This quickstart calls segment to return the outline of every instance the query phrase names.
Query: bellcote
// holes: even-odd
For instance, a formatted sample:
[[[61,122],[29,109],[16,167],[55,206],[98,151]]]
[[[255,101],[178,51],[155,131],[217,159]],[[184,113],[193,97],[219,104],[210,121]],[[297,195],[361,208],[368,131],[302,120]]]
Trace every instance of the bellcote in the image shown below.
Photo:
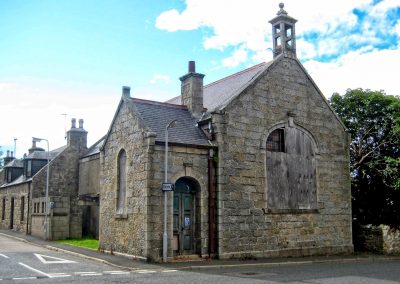
[[[285,4],[281,3],[279,5],[280,9],[278,12],[276,17],[269,21],[272,25],[273,49],[273,57],[275,58],[281,54],[290,54],[296,57],[296,43],[295,28],[295,24],[297,20],[289,16],[287,12],[283,9]]]

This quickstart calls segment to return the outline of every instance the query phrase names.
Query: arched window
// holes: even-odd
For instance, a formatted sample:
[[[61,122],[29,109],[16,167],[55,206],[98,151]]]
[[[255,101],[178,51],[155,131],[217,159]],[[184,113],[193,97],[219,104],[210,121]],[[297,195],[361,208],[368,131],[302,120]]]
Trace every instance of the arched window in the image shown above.
[[[269,134],[266,143],[267,194],[267,205],[268,209],[317,209],[316,167],[315,154],[315,143],[310,135],[301,129],[294,127],[285,127],[276,129]]]
[[[117,194],[117,209],[116,207],[117,214],[125,214],[126,212],[126,161],[127,159],[126,152],[122,149],[118,156],[118,173]]]

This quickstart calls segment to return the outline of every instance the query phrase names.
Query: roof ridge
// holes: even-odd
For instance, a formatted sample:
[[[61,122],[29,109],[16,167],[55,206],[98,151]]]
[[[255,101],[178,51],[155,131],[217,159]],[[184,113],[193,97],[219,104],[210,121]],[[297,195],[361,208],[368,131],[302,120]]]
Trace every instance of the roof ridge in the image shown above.
[[[140,103],[153,105],[157,105],[174,108],[182,109],[186,109],[188,108],[184,105],[173,104],[171,103],[161,102],[149,100],[142,99],[136,98],[131,98],[132,101]]]
[[[266,62],[262,62],[253,66],[237,72],[226,77],[222,78],[218,80],[208,84],[204,86],[204,88],[209,87],[216,84],[231,78],[235,77],[252,70],[258,68],[263,65],[265,65],[268,63]]]

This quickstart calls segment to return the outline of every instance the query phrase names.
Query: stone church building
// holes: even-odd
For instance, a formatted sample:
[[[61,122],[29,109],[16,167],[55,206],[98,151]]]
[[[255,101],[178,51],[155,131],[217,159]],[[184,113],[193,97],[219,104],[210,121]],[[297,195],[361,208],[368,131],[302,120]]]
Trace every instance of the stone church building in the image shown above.
[[[271,62],[259,64],[204,86],[203,81],[204,75],[196,71],[195,62],[190,61],[187,74],[181,77],[181,95],[164,102],[149,101],[132,97],[129,87],[123,87],[122,96],[107,134],[93,146],[80,153],[76,166],[77,172],[75,199],[79,210],[82,232],[98,235],[101,250],[127,254],[136,258],[151,261],[171,260],[175,257],[197,255],[201,257],[236,258],[294,256],[349,253],[353,252],[349,164],[349,137],[344,126],[296,56],[296,20],[288,15],[281,4],[276,17],[272,21],[273,58]],[[162,191],[163,183],[175,185],[173,191]],[[6,191],[0,188],[0,198]]]

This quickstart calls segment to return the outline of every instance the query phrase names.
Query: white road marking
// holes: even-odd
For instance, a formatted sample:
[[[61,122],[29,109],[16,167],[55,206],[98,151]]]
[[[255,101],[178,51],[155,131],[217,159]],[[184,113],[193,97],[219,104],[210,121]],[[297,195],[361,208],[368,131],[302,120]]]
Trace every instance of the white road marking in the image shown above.
[[[50,275],[46,273],[31,267],[21,262],[19,262],[20,265],[25,267],[29,269],[30,270],[45,276],[49,278],[50,278]]]
[[[14,277],[16,278],[12,278],[12,280],[26,280],[33,279],[37,279],[37,277]]]
[[[164,273],[175,272],[179,270],[163,270],[160,272]]]
[[[57,278],[66,277],[70,277],[71,275],[64,273],[51,273],[50,275],[49,273],[49,278]]]
[[[0,257],[1,256],[4,258],[8,259],[9,257],[5,255],[0,253]]]
[[[35,253],[34,254],[42,263],[46,264],[50,264],[71,263],[77,263],[74,261],[68,260],[55,257],[43,255]]]
[[[128,274],[131,272],[127,271],[105,271],[102,273],[106,274],[115,275],[124,274]]]
[[[134,272],[142,274],[150,273],[154,273],[157,271],[149,270],[138,270],[134,271]]]
[[[97,272],[75,272],[75,275],[84,276],[100,276],[104,274],[100,272],[101,273]]]

